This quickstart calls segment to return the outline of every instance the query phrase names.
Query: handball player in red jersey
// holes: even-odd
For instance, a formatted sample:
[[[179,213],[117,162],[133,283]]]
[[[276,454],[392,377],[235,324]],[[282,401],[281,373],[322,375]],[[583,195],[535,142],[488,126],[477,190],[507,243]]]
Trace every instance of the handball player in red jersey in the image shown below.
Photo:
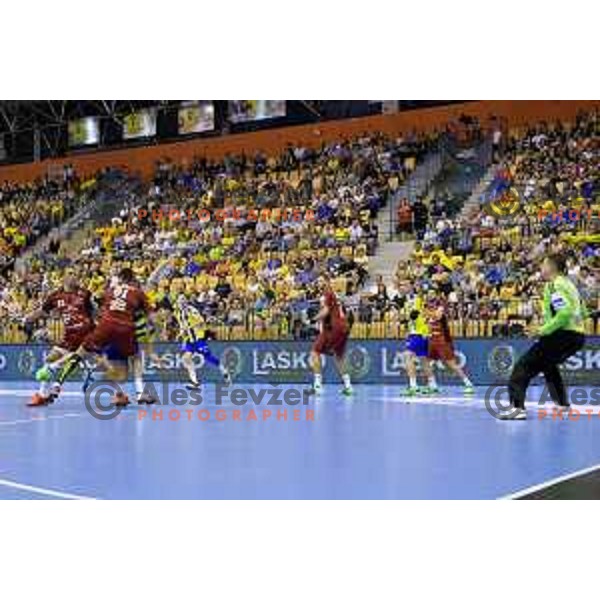
[[[107,355],[100,360],[108,366],[107,373],[110,379],[123,382],[127,377],[129,359],[135,356],[138,351],[138,344],[136,338],[136,320],[140,313],[147,314],[150,310],[149,303],[143,290],[136,284],[132,270],[124,267],[115,280],[106,290],[103,297],[100,316],[96,327],[86,336],[77,352],[71,355],[59,377],[64,380],[87,354]],[[130,403],[123,393],[116,395],[114,402],[117,406]]]
[[[63,339],[53,347],[47,356],[43,366],[36,372],[36,378],[40,383],[40,388],[27,405],[31,406],[41,406],[51,403],[58,397],[62,384],[56,380],[51,386],[51,381],[55,378],[60,367],[73,352],[78,349],[85,338],[94,328],[93,317],[93,306],[90,292],[80,287],[76,278],[71,275],[67,275],[64,280],[62,288],[49,294],[39,309],[25,317],[25,322],[33,322],[45,315],[54,315],[59,316],[64,325]]]
[[[459,377],[464,385],[464,394],[472,394],[474,391],[473,385],[465,372],[458,363],[450,331],[446,314],[446,304],[440,294],[427,301],[426,316],[428,322],[430,333],[428,349],[428,358],[432,361],[440,361]]]
[[[335,364],[344,384],[342,394],[350,396],[353,392],[349,375],[347,372],[345,362],[345,351],[350,329],[344,310],[332,288],[329,281],[324,278],[322,283],[323,289],[323,294],[321,298],[321,308],[316,318],[319,323],[320,332],[313,346],[310,359],[310,363],[314,374],[314,384],[312,389],[313,393],[322,393],[321,355],[333,355]]]

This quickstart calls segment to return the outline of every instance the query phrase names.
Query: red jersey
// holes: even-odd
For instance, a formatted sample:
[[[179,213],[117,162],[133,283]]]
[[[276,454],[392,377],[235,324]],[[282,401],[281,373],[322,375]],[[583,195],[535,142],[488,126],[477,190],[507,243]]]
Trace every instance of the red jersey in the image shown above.
[[[334,292],[330,290],[327,290],[321,300],[322,304],[329,309],[329,313],[323,321],[323,330],[340,330],[347,329],[347,320],[343,308],[339,302]]]
[[[430,331],[430,338],[442,339],[446,341],[451,341],[451,336],[447,319],[445,313],[446,308],[444,303],[439,300],[428,306],[427,315],[427,319]]]
[[[149,305],[148,300],[145,294],[140,288],[130,284],[118,284],[107,289],[104,295],[102,305],[102,313],[101,320],[106,323],[112,323],[134,327],[136,315],[141,311],[145,313],[149,312]]]
[[[52,293],[48,296],[43,304],[42,309],[45,312],[55,312],[59,314],[64,324],[66,330],[76,330],[90,327],[93,323],[92,314],[92,305],[90,291],[79,288],[73,291],[58,290]]]

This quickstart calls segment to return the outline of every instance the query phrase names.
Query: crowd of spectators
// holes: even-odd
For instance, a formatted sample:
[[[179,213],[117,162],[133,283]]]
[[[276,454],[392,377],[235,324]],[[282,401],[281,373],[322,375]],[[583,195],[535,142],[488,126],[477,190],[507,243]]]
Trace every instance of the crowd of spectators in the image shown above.
[[[49,253],[30,261],[28,271],[13,274],[11,298],[29,309],[69,271],[85,282],[95,295],[100,294],[113,272],[124,266],[131,266],[145,286],[152,303],[161,307],[163,298],[185,293],[200,307],[209,325],[220,330],[220,336],[237,338],[285,336],[306,337],[311,333],[310,317],[318,308],[317,277],[327,273],[339,294],[361,289],[366,279],[368,263],[378,244],[377,214],[420,159],[436,144],[436,138],[427,136],[392,139],[378,134],[323,146],[317,150],[289,145],[279,156],[229,156],[220,162],[199,159],[185,166],[166,160],[156,165],[155,177],[141,193],[131,196],[118,215],[98,229],[77,254]],[[170,340],[177,333],[169,324],[169,312],[160,308],[152,317],[157,339]],[[175,209],[191,218],[171,219],[168,215]],[[211,217],[207,220],[197,217],[202,208]],[[250,218],[251,211],[258,211],[258,218]],[[263,218],[265,208],[271,211]]]
[[[424,155],[436,148],[436,136],[391,139],[378,135],[323,146],[317,150],[289,145],[279,156],[229,156],[219,162],[198,159],[186,165],[165,160],[157,164],[154,178],[139,192],[131,195],[113,220],[99,226],[77,255],[50,251],[30,261],[27,272],[13,273],[4,293],[6,304],[31,308],[70,271],[99,296],[114,271],[130,265],[144,284],[154,305],[161,306],[163,300],[184,293],[199,306],[208,323],[222,339],[308,338],[313,334],[311,318],[318,309],[317,278],[326,272],[354,318],[354,337],[404,337],[407,328],[406,297],[412,293],[441,293],[447,298],[453,334],[463,336],[519,335],[525,323],[538,317],[540,288],[539,260],[549,251],[566,254],[570,273],[582,291],[590,312],[588,330],[598,330],[600,254],[600,231],[597,220],[552,219],[552,212],[575,207],[598,213],[598,114],[581,115],[574,125],[547,124],[494,141],[495,178],[475,210],[446,212],[443,197],[422,198],[410,207],[412,215],[419,215],[416,242],[411,256],[398,264],[395,280],[386,284],[380,276],[366,286],[369,258],[377,249],[377,216]],[[160,309],[152,316],[156,340],[172,340],[175,333],[168,310]],[[489,206],[505,194],[518,198],[518,210],[510,215],[494,215]],[[540,207],[553,208],[546,218],[540,218]],[[291,209],[286,216],[275,216],[274,209]],[[267,217],[250,218],[266,209],[272,211]],[[210,218],[198,218],[203,209]],[[168,217],[176,209],[179,219]]]
[[[81,183],[71,167],[65,167],[61,176],[56,178],[46,178],[29,184],[18,184],[5,181],[0,184],[0,274],[5,273],[13,266],[16,258],[37,241],[78,211],[84,198],[80,191]]]
[[[478,205],[472,212],[464,211],[452,218],[427,210],[419,227],[422,233],[409,260],[398,263],[394,289],[385,292],[391,301],[379,303],[386,311],[377,317],[393,324],[398,318],[398,304],[407,293],[440,291],[447,297],[453,326],[457,335],[482,336],[519,334],[526,322],[538,318],[541,287],[539,264],[546,252],[559,253],[568,258],[569,275],[578,286],[588,306],[588,331],[598,333],[598,316],[600,309],[600,121],[597,112],[579,116],[571,128],[559,123],[543,124],[511,137],[495,165],[495,178]],[[490,207],[506,195],[517,205],[513,213],[495,214]]]

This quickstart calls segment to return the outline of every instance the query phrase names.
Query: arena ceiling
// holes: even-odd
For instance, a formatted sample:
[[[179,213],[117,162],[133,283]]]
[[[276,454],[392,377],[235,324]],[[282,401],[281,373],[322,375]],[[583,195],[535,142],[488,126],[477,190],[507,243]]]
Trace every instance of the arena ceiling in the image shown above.
[[[144,101],[130,100],[48,100],[37,101],[19,100],[17,101],[0,101],[0,132],[12,133],[40,128],[45,128],[64,125],[70,120],[88,116],[101,116],[118,120],[124,115],[137,109],[152,106],[168,107],[178,105],[180,101],[166,101],[148,100]]]
[[[178,111],[184,101],[178,100],[9,100],[0,102],[0,163],[37,161],[62,156],[72,152],[90,151],[92,145],[97,149],[122,147],[136,143],[147,143],[148,138],[138,135],[139,140],[124,139],[123,132],[127,116],[141,109],[154,107],[158,109],[155,130],[152,136],[154,144],[180,140],[181,136],[178,126]],[[213,122],[210,128],[198,130],[199,135],[212,136],[240,133],[273,127],[356,117],[382,113],[384,101],[352,100],[286,100],[285,116],[275,115],[271,118],[260,117],[235,121],[229,117],[229,100],[213,100]],[[83,147],[70,141],[69,124],[85,117],[96,117],[100,125],[95,142],[86,142]],[[438,104],[446,104],[453,101],[401,101],[394,101],[400,111]]]
[[[155,106],[164,109],[180,106],[181,100],[14,100],[12,101],[0,101],[0,133],[14,133],[38,128],[45,129],[54,126],[64,126],[68,121],[88,116],[97,116],[115,119],[118,123],[122,117],[140,108]],[[359,115],[353,113],[352,108],[367,101],[339,101],[303,100],[287,102],[294,105],[297,110],[316,119],[339,118]],[[403,109],[449,103],[454,101],[399,101]]]

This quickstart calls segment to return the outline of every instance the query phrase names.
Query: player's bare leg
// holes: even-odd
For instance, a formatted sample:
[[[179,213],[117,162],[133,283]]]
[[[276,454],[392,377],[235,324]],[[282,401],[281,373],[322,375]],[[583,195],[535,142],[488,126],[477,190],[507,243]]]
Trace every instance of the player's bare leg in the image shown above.
[[[87,365],[84,358],[85,352],[81,348],[74,352],[70,352],[56,347],[53,351],[55,356],[49,356],[45,366],[36,373],[36,377],[41,384],[39,393],[35,394],[27,406],[43,406],[54,402],[59,396],[65,381],[79,366],[83,366],[89,372]],[[51,379],[55,379],[51,387],[49,383]]]
[[[342,379],[344,386],[342,392],[344,395],[349,396],[353,394],[353,388],[352,388],[350,376],[347,369],[345,360],[343,356],[334,355],[334,362],[339,374]]]
[[[193,360],[193,354],[190,352],[184,352],[182,355],[182,363],[185,369],[189,379],[189,383],[186,387],[191,390],[197,390],[201,388],[201,386],[196,370]]]
[[[60,395],[64,381],[80,364],[81,360],[75,357],[75,353],[55,346],[47,358],[44,366],[36,372],[36,378],[40,383],[40,391],[34,395],[28,406],[42,406],[53,403]]]
[[[109,380],[117,382],[125,381],[127,378],[127,364],[115,364],[102,354],[89,351],[82,346],[78,350],[65,357],[64,363],[56,379],[60,389],[69,376],[82,366],[86,371],[86,380],[84,384],[84,393],[91,380],[91,370],[102,366],[106,372],[106,376]]]
[[[317,394],[322,393],[322,380],[321,363],[320,354],[312,350],[309,360],[309,364],[312,370],[314,378],[313,386],[311,392]]]
[[[421,357],[421,362],[423,369],[427,382],[427,386],[423,388],[422,393],[427,394],[433,394],[439,392],[433,369],[433,365],[431,360],[427,357]]]
[[[106,376],[110,381],[118,384],[122,383],[126,383],[129,371],[129,359],[119,360],[110,360],[106,359],[106,363],[108,366],[106,370]],[[130,404],[128,396],[120,389],[118,390],[113,397],[112,404],[118,407],[125,407]]]
[[[474,394],[474,389],[473,384],[462,367],[461,368],[456,359],[449,360],[445,361],[444,360],[444,364],[454,373],[459,377],[463,383],[464,388],[463,390],[465,394]]]
[[[212,353],[206,342],[201,341],[193,345],[193,349],[184,351],[182,355],[182,363],[188,375],[189,382],[186,389],[193,391],[201,388],[201,382],[198,376],[196,368],[193,359],[194,354],[198,354],[202,355],[205,364],[207,364],[218,369],[223,377],[223,381],[226,386],[231,385],[232,378],[227,368],[216,355]]]
[[[145,391],[145,386],[143,377],[144,369],[144,350],[139,350],[132,359],[131,365],[134,381],[134,385],[136,393],[136,400],[138,404],[154,404],[158,402],[158,398],[151,395]]]
[[[62,348],[54,346],[46,358],[43,366],[35,374],[36,379],[40,384],[39,390],[34,395],[27,406],[43,406],[54,402],[60,393],[60,387],[55,380],[52,384],[58,370],[70,353]]]
[[[220,359],[211,352],[210,349],[205,342],[198,351],[203,357],[205,362],[206,363],[218,369],[223,377],[224,384],[227,386],[231,385],[232,380],[231,375],[226,367],[220,360]]]
[[[417,375],[417,359],[416,355],[412,352],[405,352],[405,367],[409,381],[409,385],[406,391],[406,395],[411,396],[416,395],[418,390]]]

